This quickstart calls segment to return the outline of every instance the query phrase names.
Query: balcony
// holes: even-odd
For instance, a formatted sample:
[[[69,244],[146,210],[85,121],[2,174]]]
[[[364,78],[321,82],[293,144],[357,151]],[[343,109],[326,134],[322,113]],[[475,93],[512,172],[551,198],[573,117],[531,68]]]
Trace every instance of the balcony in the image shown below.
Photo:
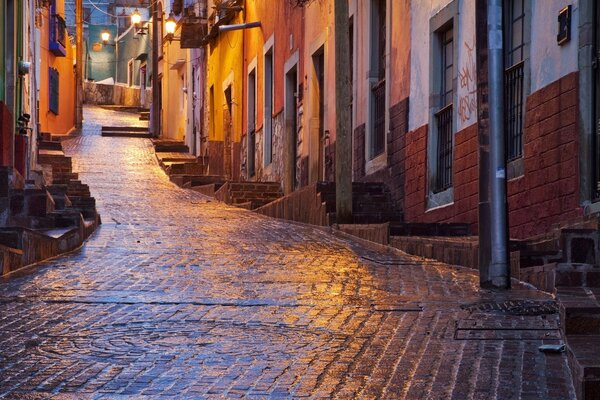
[[[60,57],[65,57],[67,53],[66,50],[66,44],[67,40],[66,35],[66,27],[65,20],[61,16],[56,14],[52,14],[50,19],[49,30],[49,49],[55,56]]]

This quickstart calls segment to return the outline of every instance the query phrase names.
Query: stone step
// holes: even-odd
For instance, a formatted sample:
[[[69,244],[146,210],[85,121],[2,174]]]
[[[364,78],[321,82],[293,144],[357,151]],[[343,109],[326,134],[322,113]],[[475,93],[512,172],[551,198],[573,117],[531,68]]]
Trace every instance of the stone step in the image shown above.
[[[140,133],[148,132],[148,127],[125,126],[102,126],[101,131],[104,132],[106,131],[111,132],[142,132]]]
[[[600,335],[567,335],[567,355],[576,393],[578,399],[585,400],[600,399]]]

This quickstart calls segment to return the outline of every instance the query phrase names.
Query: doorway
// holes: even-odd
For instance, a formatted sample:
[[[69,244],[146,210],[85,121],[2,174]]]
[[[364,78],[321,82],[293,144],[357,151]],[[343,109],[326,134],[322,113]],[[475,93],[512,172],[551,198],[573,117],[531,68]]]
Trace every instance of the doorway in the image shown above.
[[[224,93],[226,102],[223,117],[224,141],[224,170],[226,178],[231,179],[232,177],[232,107],[232,91],[231,86],[228,86]]]
[[[314,89],[315,93],[313,97],[316,108],[313,108],[313,115],[316,119],[313,128],[317,130],[316,134],[316,138],[318,146],[317,157],[317,181],[324,180],[324,147],[326,138],[324,128],[324,70],[325,66],[324,53],[324,48],[322,47],[314,53],[312,57],[314,70]]]
[[[298,123],[297,118],[298,112],[297,108],[298,96],[297,94],[298,90],[297,67],[295,66],[286,74],[285,85],[286,83],[285,113],[287,137],[286,145],[287,151],[286,180],[284,186],[285,192],[288,193],[295,191],[298,185],[297,178],[297,170],[296,166],[297,160],[298,132]]]
[[[256,156],[256,137],[255,133],[256,127],[256,70],[252,70],[248,76],[248,126],[247,149],[247,165],[248,177],[249,179],[255,176]]]
[[[139,73],[140,79],[140,106],[143,107],[145,106],[146,97],[146,93],[147,71],[147,65],[144,63],[140,68],[140,75]]]

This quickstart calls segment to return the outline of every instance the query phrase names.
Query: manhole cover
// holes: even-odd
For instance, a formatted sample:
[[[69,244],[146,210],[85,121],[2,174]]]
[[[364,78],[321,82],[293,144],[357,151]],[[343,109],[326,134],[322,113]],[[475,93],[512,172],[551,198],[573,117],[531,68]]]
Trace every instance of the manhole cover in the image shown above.
[[[460,307],[471,312],[479,312],[520,316],[533,316],[554,314],[558,313],[558,304],[554,301],[544,301],[522,300],[509,300],[511,301],[497,302],[483,302],[465,305]]]

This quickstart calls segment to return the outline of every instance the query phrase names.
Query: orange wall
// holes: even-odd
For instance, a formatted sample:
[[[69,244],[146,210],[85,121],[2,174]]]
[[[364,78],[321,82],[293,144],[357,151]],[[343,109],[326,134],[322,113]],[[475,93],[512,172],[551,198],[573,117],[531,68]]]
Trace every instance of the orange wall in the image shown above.
[[[303,11],[301,7],[294,7],[287,1],[257,0],[247,0],[245,22],[261,21],[261,28],[245,30],[244,69],[243,73],[244,81],[244,94],[247,90],[248,66],[256,57],[257,62],[256,75],[257,82],[256,125],[257,130],[262,128],[264,118],[263,113],[264,89],[264,45],[273,35],[273,65],[274,69],[273,74],[274,84],[273,115],[277,115],[283,110],[284,102],[285,73],[284,68],[285,63],[295,52],[299,53],[300,59],[298,65],[299,76],[301,80],[303,72],[301,57],[303,50]],[[245,134],[247,130],[248,110],[247,94],[243,100],[244,104],[243,129]]]
[[[74,128],[75,110],[75,76],[74,69],[75,49],[71,44],[67,35],[66,57],[57,57],[48,50],[49,46],[49,16],[47,8],[43,14],[41,31],[40,56],[40,62],[41,68],[40,72],[39,93],[39,118],[42,132],[49,132],[53,134],[66,134]],[[57,115],[49,110],[49,101],[48,70],[50,67],[55,68],[59,71],[59,114]],[[57,0],[57,12],[64,16],[64,4]]]

